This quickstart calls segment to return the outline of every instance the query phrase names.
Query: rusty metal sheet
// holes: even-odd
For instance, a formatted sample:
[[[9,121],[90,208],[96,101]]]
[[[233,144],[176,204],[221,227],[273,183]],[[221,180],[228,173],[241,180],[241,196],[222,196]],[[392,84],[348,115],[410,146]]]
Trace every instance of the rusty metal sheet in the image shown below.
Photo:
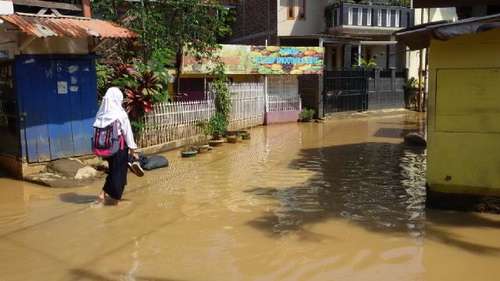
[[[112,22],[82,17],[64,17],[21,14],[17,13],[12,15],[1,15],[0,18],[15,25],[26,34],[38,37],[49,37],[53,36],[62,37],[87,37],[110,38],[128,38],[139,37],[139,35],[124,27],[118,25]]]

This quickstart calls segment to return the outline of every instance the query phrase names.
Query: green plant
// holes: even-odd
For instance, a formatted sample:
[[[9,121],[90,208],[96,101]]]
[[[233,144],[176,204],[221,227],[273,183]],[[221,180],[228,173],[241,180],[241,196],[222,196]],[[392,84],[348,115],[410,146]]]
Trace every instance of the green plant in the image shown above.
[[[141,72],[135,70],[131,70],[127,74],[123,74],[122,77],[115,79],[112,83],[124,90],[126,111],[130,114],[132,119],[136,121],[140,120],[146,113],[153,110],[153,104],[165,100],[167,96],[166,85],[155,72],[148,70],[144,70]]]
[[[91,0],[94,14],[99,15],[102,19],[112,21],[131,29],[140,35],[139,41],[144,45],[142,58],[149,59],[159,50],[165,49],[172,50],[175,60],[176,76],[181,73],[182,55],[184,50],[192,51],[202,58],[210,58],[220,39],[231,34],[230,23],[236,19],[233,9],[227,9],[224,0],[146,0],[140,1],[118,0]]]
[[[139,132],[144,129],[144,125],[140,124],[144,115],[148,112],[154,109],[153,104],[167,100],[168,96],[168,84],[171,77],[166,68],[173,65],[170,60],[172,56],[170,51],[166,49],[159,49],[154,52],[152,57],[146,60],[138,58],[144,56],[144,46],[137,41],[127,40],[121,40],[116,44],[111,46],[106,50],[104,58],[96,64],[98,81],[98,88],[101,96],[110,86],[118,86],[124,93],[124,102],[126,110],[130,115],[132,126],[134,132]]]
[[[315,113],[315,110],[313,109],[307,109],[305,106],[299,114],[299,119],[302,120],[311,120],[313,117]]]
[[[216,77],[212,83],[212,89],[215,94],[215,104],[216,112],[221,113],[226,123],[229,123],[229,119],[232,106],[231,97],[233,94],[230,90],[228,86],[229,80],[225,73],[224,66],[221,62],[219,65],[217,65],[213,72]]]
[[[212,134],[212,139],[217,140],[221,139],[221,138],[226,131],[227,131],[228,123],[225,116],[220,112],[216,112],[214,116],[211,117],[208,123],[208,129],[211,136]]]
[[[203,119],[202,120],[198,120],[196,124],[196,127],[200,128],[202,132],[205,137],[205,139],[208,139],[208,137],[211,133],[211,130],[209,126],[209,122],[206,121],[208,120]]]
[[[414,78],[415,77],[409,77],[402,86],[404,91],[410,91],[418,89],[418,79]]]
[[[411,5],[411,1],[409,0],[390,0],[389,3],[391,5],[395,6],[410,7]]]
[[[101,100],[104,95],[109,87],[110,79],[114,72],[114,68],[110,65],[106,63],[102,60],[98,60],[97,59],[96,64],[97,87],[99,100]]]
[[[251,138],[250,133],[248,132],[244,132],[239,134],[242,138],[243,140],[247,140]]]
[[[358,60],[356,57],[355,61],[355,65],[352,67],[358,68],[356,67],[363,68],[373,68],[377,65],[374,60],[376,58],[372,58],[369,60],[368,61],[362,58]]]
[[[184,146],[181,150],[181,152],[189,152],[198,151],[198,148],[196,146],[192,145],[188,145]]]
[[[147,126],[143,123],[138,121],[132,120],[130,120],[130,122],[133,132],[143,132],[146,127]]]
[[[415,77],[410,77],[403,83],[402,87],[404,91],[405,105],[406,108],[409,108],[411,104],[416,102],[418,89],[418,79],[414,78]]]
[[[237,135],[230,135],[232,136],[227,136],[226,138],[228,143],[236,143],[238,142],[238,138],[241,138]]]

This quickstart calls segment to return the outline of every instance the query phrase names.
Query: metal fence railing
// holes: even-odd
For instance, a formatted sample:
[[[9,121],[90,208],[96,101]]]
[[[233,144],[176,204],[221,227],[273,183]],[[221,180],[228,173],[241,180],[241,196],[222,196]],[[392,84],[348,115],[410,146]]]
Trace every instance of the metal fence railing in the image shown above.
[[[404,92],[402,86],[407,76],[407,71],[401,71],[397,72],[393,69],[388,70],[368,69],[341,69],[343,70],[326,71],[324,75],[324,107],[325,113],[329,113],[347,111],[359,111],[398,108],[404,108]]]
[[[301,110],[302,106],[300,96],[289,96],[285,97],[275,96],[270,96],[268,100],[268,111],[272,112],[279,111]]]
[[[138,138],[138,143],[142,147],[146,147],[165,143],[195,136],[204,133],[195,124],[201,120],[209,120],[215,113],[215,107],[213,98],[206,100],[198,101],[174,102],[167,102],[154,105],[155,109],[147,114],[143,119],[144,128]],[[232,103],[232,110],[230,116],[229,130],[233,130],[264,124],[264,89],[263,83],[237,83],[229,85],[230,91],[235,94],[231,97]],[[208,96],[213,97],[213,94]]]

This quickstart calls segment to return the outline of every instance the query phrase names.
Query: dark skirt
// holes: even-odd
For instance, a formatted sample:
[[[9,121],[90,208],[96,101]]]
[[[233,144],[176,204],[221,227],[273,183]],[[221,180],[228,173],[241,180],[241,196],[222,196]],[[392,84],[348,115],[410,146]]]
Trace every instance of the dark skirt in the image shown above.
[[[103,189],[110,197],[116,200],[120,200],[124,191],[125,186],[127,183],[127,179],[128,165],[127,167],[128,159],[128,149],[126,146],[124,149],[120,149],[114,156],[107,158],[109,166],[109,173],[106,179]]]

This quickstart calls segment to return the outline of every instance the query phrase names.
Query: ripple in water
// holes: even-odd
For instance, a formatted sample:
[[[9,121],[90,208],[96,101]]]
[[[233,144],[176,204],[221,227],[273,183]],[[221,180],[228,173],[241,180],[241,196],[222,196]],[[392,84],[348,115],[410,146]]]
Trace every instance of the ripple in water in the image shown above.
[[[273,213],[276,217],[273,230],[277,232],[298,231],[303,223],[312,223],[327,219],[346,219],[355,221],[367,229],[379,231],[391,231],[396,230],[407,233],[413,237],[423,235],[415,230],[423,228],[421,224],[424,218],[425,192],[425,150],[411,150],[400,144],[374,143],[363,143],[343,146],[335,146],[303,150],[300,159],[291,164],[288,168],[314,172],[308,180],[297,185],[267,191],[260,189],[251,190],[253,195],[262,196],[271,196],[280,203]],[[275,182],[275,177],[284,178],[283,174],[276,174],[272,171],[261,181],[268,179]],[[293,174],[286,176],[288,182],[294,182]]]

